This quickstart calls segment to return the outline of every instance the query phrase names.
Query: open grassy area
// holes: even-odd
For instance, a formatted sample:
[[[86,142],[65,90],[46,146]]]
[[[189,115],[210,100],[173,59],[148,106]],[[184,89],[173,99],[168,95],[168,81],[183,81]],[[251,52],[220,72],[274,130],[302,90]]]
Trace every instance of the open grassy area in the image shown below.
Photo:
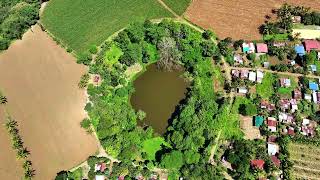
[[[191,1],[192,0],[163,0],[164,4],[165,3],[174,11],[179,15],[181,15],[185,12],[189,5]]]
[[[144,141],[143,144],[143,152],[145,152],[148,160],[155,160],[155,155],[157,151],[161,150],[161,146],[163,145],[169,147],[171,146],[167,143],[165,141],[162,137],[154,137],[156,138],[149,139]]]
[[[83,1],[73,0],[51,0],[48,4],[42,16],[42,22],[48,30],[70,48],[74,49],[78,53],[89,49],[90,45],[99,45],[111,35],[128,25],[130,23],[137,21],[143,21],[146,19],[151,19],[167,17],[172,17],[171,13],[166,10],[155,0],[123,0],[119,1],[115,0],[87,0]]]
[[[314,179],[318,177],[320,177],[320,155],[319,157],[320,150],[318,147],[310,145],[294,143],[289,144],[290,160],[294,163],[293,174],[296,178],[301,179]]]
[[[257,94],[259,94],[262,98],[267,99],[271,97],[274,92],[274,89],[273,84],[275,80],[274,75],[270,73],[266,73],[263,79],[261,84],[257,84],[256,86],[256,90]]]
[[[288,98],[292,96],[292,91],[296,88],[298,87],[298,83],[297,79],[292,77],[286,76],[280,76],[282,77],[289,78],[291,81],[291,86],[289,87],[280,87],[278,90],[279,95],[283,97],[288,97]]]

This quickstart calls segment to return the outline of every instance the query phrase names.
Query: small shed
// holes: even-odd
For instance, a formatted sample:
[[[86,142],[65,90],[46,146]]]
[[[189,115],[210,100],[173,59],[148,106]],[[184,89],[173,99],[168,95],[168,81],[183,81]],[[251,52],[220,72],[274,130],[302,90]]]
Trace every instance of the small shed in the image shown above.
[[[309,82],[309,89],[312,90],[316,91],[319,90],[319,87],[317,83],[313,82]]]
[[[255,116],[254,124],[256,127],[260,127],[263,123],[264,122],[264,118],[261,116]]]
[[[305,49],[303,45],[296,45],[295,48],[295,52],[300,56],[304,56],[306,54]]]
[[[95,180],[105,180],[105,176],[103,175],[96,175],[95,178]]]
[[[272,143],[268,143],[267,146],[268,150],[268,154],[271,155],[276,155],[279,151],[279,146],[276,144]]]
[[[316,65],[310,65],[311,72],[316,72],[317,70],[317,69]]]
[[[256,72],[250,71],[249,76],[249,80],[253,82],[257,81],[256,80],[256,74],[257,76]]]
[[[248,92],[247,88],[243,87],[239,87],[238,89],[238,93],[242,94],[246,94]]]

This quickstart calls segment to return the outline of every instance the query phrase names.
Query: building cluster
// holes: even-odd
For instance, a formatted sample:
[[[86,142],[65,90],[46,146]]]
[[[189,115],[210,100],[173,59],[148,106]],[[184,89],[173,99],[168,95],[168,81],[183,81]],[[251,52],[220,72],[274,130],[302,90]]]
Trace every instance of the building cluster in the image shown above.
[[[259,70],[254,71],[250,71],[246,69],[240,69],[242,70],[235,69],[231,70],[232,79],[236,79],[238,78],[242,80],[248,80],[255,83],[261,83],[263,79],[264,75],[263,71]],[[247,87],[243,86],[244,87],[239,87],[237,88],[237,92],[241,94],[247,94],[248,92],[248,91]]]

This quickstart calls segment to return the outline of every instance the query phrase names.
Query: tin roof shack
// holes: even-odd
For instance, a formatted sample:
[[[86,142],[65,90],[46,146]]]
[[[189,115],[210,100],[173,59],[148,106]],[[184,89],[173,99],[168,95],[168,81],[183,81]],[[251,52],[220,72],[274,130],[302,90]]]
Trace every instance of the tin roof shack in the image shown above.
[[[258,53],[263,54],[268,53],[268,48],[267,44],[263,43],[258,43],[256,44],[257,52]]]
[[[258,83],[262,83],[262,82],[264,75],[262,71],[258,70],[257,71],[257,81]]]
[[[307,52],[311,52],[309,51],[314,50],[319,51],[320,49],[320,42],[316,40],[305,40],[303,43]]]
[[[296,44],[295,49],[296,54],[297,54],[301,57],[305,55],[306,54],[305,49],[303,45],[297,45]]]
[[[264,168],[264,164],[265,164],[264,160],[260,159],[254,159],[256,160],[251,160],[250,163],[253,169],[254,168],[263,170]]]
[[[244,62],[242,56],[239,54],[234,54],[234,62],[238,64],[243,64]]]
[[[238,70],[233,69],[232,71],[231,69],[231,74],[233,78],[239,78],[240,76],[240,71]]]
[[[246,87],[239,87],[238,89],[238,93],[241,94],[247,94],[248,91]]]
[[[290,87],[291,85],[291,80],[288,78],[280,78],[280,86],[283,87]]]
[[[243,79],[248,79],[249,75],[249,71],[244,69],[240,70],[240,78]]]
[[[301,18],[302,20],[301,16],[292,16],[292,22],[295,23],[301,23]]]
[[[294,116],[293,115],[281,112],[280,112],[278,117],[280,122],[286,123],[287,124],[291,124],[295,122]]]
[[[275,155],[279,153],[279,146],[277,144],[273,143],[267,143],[268,153],[270,155]]]
[[[253,82],[257,81],[256,80],[257,75],[256,72],[252,71],[250,71],[249,74],[249,80]]]
[[[301,100],[302,98],[302,94],[300,90],[296,89],[293,91],[293,98],[297,100]]]

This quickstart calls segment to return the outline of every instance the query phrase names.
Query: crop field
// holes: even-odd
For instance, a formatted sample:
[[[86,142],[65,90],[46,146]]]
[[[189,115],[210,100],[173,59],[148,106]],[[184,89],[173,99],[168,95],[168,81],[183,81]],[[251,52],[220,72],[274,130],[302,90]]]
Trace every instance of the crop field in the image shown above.
[[[294,162],[293,175],[298,179],[319,179],[320,175],[320,148],[315,146],[302,144],[291,143],[289,146],[290,157],[290,161]]]
[[[191,2],[191,0],[163,0],[163,2],[167,5],[174,11],[179,15],[182,15],[186,10]]]
[[[84,111],[84,107],[86,102],[86,95],[84,91],[79,89],[77,85],[82,74],[86,72],[86,67],[76,64],[75,59],[43,32],[39,26],[35,26],[32,30],[27,32],[22,39],[13,43],[7,51],[3,52],[0,56],[0,84],[1,90],[8,98],[7,110],[12,117],[18,122],[21,135],[25,145],[31,153],[30,158],[36,171],[35,180],[45,180],[54,179],[57,172],[74,167],[83,161],[89,156],[95,153],[98,148],[97,141],[93,136],[89,135],[80,126],[80,122],[86,115]],[[21,165],[19,166],[15,160],[15,152],[11,152],[8,148],[7,142],[2,140],[8,138],[7,134],[2,134],[4,131],[1,126],[0,141],[1,148],[0,153],[0,179],[20,179],[19,174]],[[10,173],[17,173],[10,177],[3,177],[3,170],[9,170]]]
[[[287,2],[291,4],[302,5],[309,7],[316,10],[320,10],[320,4],[318,0],[266,0],[262,1],[250,0],[226,0],[222,1],[216,0],[193,0],[186,13],[185,14],[188,19],[194,23],[204,28],[209,28],[214,30],[220,38],[231,37],[235,39],[246,39],[244,40],[260,39],[262,38],[258,30],[259,26],[264,23],[266,15],[271,15],[271,11],[275,8],[279,8],[283,3]]]
[[[147,19],[153,19],[167,17],[172,17],[171,13],[162,7],[160,3],[156,0],[87,0],[83,1],[75,0],[51,0],[48,4],[43,13],[41,21],[48,30],[70,48],[79,53],[86,50],[93,45],[99,45],[111,35],[125,27],[130,23],[137,21],[143,21]]]

